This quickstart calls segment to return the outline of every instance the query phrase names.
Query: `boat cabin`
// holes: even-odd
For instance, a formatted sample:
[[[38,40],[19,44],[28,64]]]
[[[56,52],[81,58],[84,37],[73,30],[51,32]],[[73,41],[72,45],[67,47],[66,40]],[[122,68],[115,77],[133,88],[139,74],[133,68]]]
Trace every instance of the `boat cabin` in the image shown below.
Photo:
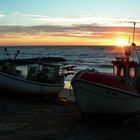
[[[62,65],[56,64],[31,64],[33,65],[28,65],[28,71],[27,78],[28,80],[37,81],[45,83],[53,83],[59,80],[59,79],[63,79],[63,75],[64,75],[63,69],[64,69]]]
[[[117,57],[115,61],[112,61],[113,65],[113,75],[117,77],[117,78],[122,80],[123,81],[128,84],[132,84],[131,85],[135,84],[135,83],[137,79],[140,75],[140,64],[137,63],[133,61],[129,61],[129,59],[125,57]]]

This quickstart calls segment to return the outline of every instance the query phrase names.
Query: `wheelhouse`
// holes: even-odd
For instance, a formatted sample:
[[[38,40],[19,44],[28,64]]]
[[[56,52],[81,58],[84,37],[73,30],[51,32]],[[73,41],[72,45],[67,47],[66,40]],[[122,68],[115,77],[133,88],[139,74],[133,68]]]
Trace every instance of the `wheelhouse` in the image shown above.
[[[126,83],[133,84],[136,80],[136,79],[140,74],[140,64],[137,63],[133,61],[129,61],[128,59],[123,57],[119,57],[118,59],[117,57],[115,61],[112,61],[113,65],[113,75],[117,77],[117,78],[122,80],[126,82]]]

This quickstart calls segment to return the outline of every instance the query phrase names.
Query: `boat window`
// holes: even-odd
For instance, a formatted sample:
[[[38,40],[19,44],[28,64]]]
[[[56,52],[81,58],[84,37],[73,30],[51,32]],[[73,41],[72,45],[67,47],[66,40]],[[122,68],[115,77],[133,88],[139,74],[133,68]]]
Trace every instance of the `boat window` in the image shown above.
[[[117,76],[118,72],[118,68],[117,65],[114,65],[114,70],[113,68],[114,72],[114,76]]]
[[[121,67],[120,70],[120,77],[125,77],[125,70],[126,72],[125,67]]]
[[[135,67],[130,67],[129,72],[129,76],[130,78],[134,78],[136,73],[135,71]]]

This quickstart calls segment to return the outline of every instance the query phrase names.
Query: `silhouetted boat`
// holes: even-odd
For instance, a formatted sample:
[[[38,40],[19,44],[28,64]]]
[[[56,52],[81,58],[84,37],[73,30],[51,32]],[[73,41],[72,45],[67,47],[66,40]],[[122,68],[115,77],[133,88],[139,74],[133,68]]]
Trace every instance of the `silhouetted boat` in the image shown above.
[[[62,71],[62,73],[60,72],[61,68],[61,66],[60,65],[52,64],[36,64],[28,65],[27,68],[27,75],[25,76],[22,75],[22,71],[16,69],[15,65],[12,65],[7,63],[1,67],[0,76],[0,90],[2,91],[15,93],[34,94],[44,95],[57,96],[59,92],[63,89],[64,85],[64,76]]]
[[[120,116],[125,115],[123,116],[138,114],[136,113],[140,113],[140,62],[135,62],[134,59],[130,60],[130,55],[133,53],[132,57],[134,54],[134,49],[136,52],[136,47],[135,43],[133,43],[132,43],[130,47],[129,46],[125,52],[125,56],[121,57],[117,57],[113,62],[112,60],[113,68],[113,74],[108,74],[97,72],[97,71],[93,69],[89,70],[90,69],[79,71],[73,78],[71,82],[73,89],[76,102],[80,110],[83,114],[95,114],[93,115],[98,116],[102,117],[102,115],[116,115]],[[134,32],[135,30],[135,25],[134,27]],[[133,42],[134,42],[134,38],[133,37]],[[134,33],[133,31],[133,35],[134,37]]]
[[[44,61],[46,60],[45,58],[41,59],[29,59],[18,60],[16,59],[18,54],[19,54],[19,51],[17,51],[17,52],[14,59],[1,60],[0,67],[0,91],[6,93],[16,93],[20,94],[24,93],[25,94],[42,95],[53,96],[57,97],[58,93],[63,89],[64,85],[64,76],[68,74],[63,72],[66,70],[65,69],[64,65],[60,64],[52,63],[52,59],[49,58],[49,62],[50,62],[51,59],[51,63],[47,63]],[[24,69],[19,69],[19,66],[20,68],[22,64],[24,67]],[[7,49],[6,48],[5,51],[7,55],[8,53]],[[57,57],[55,60],[58,61]]]

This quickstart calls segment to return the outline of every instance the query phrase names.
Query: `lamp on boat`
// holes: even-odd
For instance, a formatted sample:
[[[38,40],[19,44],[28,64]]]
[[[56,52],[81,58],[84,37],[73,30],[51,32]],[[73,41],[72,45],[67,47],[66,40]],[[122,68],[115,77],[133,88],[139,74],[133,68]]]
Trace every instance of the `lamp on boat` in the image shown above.
[[[136,73],[135,71],[135,67],[130,67],[129,72],[129,76],[130,78],[134,78]]]

